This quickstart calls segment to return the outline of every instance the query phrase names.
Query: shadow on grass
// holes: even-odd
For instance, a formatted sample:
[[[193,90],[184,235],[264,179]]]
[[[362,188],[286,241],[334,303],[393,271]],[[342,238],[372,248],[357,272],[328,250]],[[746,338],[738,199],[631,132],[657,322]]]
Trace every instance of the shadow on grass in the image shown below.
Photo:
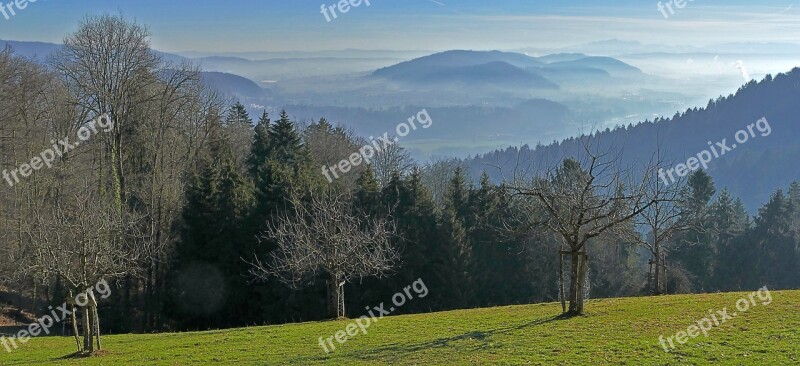
[[[426,342],[416,344],[404,345],[400,345],[396,344],[372,350],[367,354],[360,353],[355,355],[355,357],[363,360],[374,360],[380,358],[382,354],[389,353],[396,358],[400,358],[404,357],[408,354],[430,349],[452,347],[456,346],[450,344],[465,340],[475,340],[483,343],[476,348],[484,348],[488,347],[491,337],[500,334],[505,334],[531,327],[542,325],[556,321],[564,320],[568,320],[575,317],[570,315],[563,314],[553,317],[540,319],[512,326],[485,331],[474,331],[451,337],[441,338]]]
[[[341,362],[341,359],[351,358],[366,361],[372,361],[376,360],[387,361],[389,355],[392,360],[401,359],[413,353],[429,349],[456,347],[450,343],[466,340],[476,340],[483,343],[476,348],[488,348],[491,337],[496,335],[509,333],[527,328],[562,320],[568,320],[579,316],[574,316],[566,314],[562,314],[557,316],[531,321],[512,326],[485,331],[478,331],[470,332],[455,336],[437,339],[425,342],[415,344],[401,345],[397,343],[379,348],[370,349],[366,351],[362,350],[348,352],[336,351],[330,354],[325,355],[320,348],[320,355],[316,356],[301,356],[288,360],[292,364],[305,364],[317,361],[322,361]]]
[[[77,352],[70,354],[54,359],[53,361],[63,360],[84,359],[82,358],[99,357],[105,355],[107,351],[102,350],[100,351],[96,351],[92,353],[86,352]]]

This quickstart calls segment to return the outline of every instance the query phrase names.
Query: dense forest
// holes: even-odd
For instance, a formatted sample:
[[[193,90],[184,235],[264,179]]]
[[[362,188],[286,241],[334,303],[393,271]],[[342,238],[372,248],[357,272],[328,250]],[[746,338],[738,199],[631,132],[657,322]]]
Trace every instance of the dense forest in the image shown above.
[[[337,164],[368,141],[323,119],[310,125],[295,122],[287,114],[250,116],[245,107],[206,88],[196,67],[166,63],[148,47],[146,28],[117,17],[88,18],[45,65],[15,56],[10,48],[0,53],[0,160],[5,170],[13,171],[66,137],[81,144],[59,154],[50,167],[36,170],[14,184],[0,186],[0,276],[3,300],[36,314],[103,279],[111,283],[111,296],[98,304],[103,333],[191,330],[318,320],[342,315],[356,317],[422,278],[430,294],[407,303],[395,313],[412,313],[560,300],[564,293],[559,254],[565,248],[565,237],[552,230],[554,218],[571,207],[550,208],[548,199],[530,200],[513,180],[496,182],[485,172],[453,159],[418,164],[398,145],[381,152],[370,165],[361,165],[330,185],[319,169]],[[590,298],[753,289],[766,285],[775,290],[800,287],[800,182],[775,191],[755,216],[749,215],[743,202],[700,169],[672,187],[672,197],[654,199],[609,230],[585,238],[590,251],[584,291]],[[315,263],[301,276],[282,276],[274,265],[290,254],[280,234],[287,217],[298,214],[298,221],[324,226],[324,215],[316,215],[331,196],[341,198],[329,219],[350,218],[356,232],[385,227],[385,240],[363,251],[368,255],[391,253],[375,261],[383,267],[332,274],[323,263]],[[552,173],[528,178],[557,192],[570,192],[575,182],[591,182],[592,172],[578,148],[559,157]],[[647,229],[646,216],[662,202],[671,213],[664,222],[668,233]],[[114,125],[85,139],[72,137],[106,114]],[[709,107],[712,112],[727,116],[728,101],[720,100]],[[608,202],[600,192],[585,192],[587,202]],[[331,292],[336,292],[344,307],[331,309]],[[676,130],[680,121],[655,121]],[[683,118],[703,118],[699,111],[689,111]],[[768,82],[783,83],[796,76],[783,76]]]
[[[765,203],[777,188],[784,188],[800,177],[800,165],[796,164],[800,151],[800,143],[796,137],[800,132],[800,126],[795,120],[800,111],[800,104],[795,102],[800,95],[800,68],[773,76],[769,74],[761,81],[751,80],[734,94],[710,100],[705,108],[692,108],[676,113],[670,118],[659,117],[639,124],[599,129],[591,136],[604,145],[612,145],[625,152],[621,159],[628,163],[649,157],[658,145],[664,158],[676,162],[683,161],[708,147],[708,141],[716,142],[726,138],[733,143],[737,131],[762,118],[768,119],[773,131],[767,136],[752,139],[738,148],[725,154],[724,159],[716,159],[708,165],[708,171],[720,185],[728,188],[733,195],[741,197],[749,213],[755,214],[759,206]],[[552,157],[579,153],[582,149],[582,137],[574,137],[563,141],[555,141],[551,143],[509,148],[475,156],[465,162],[472,170],[473,178],[477,178],[485,169],[495,183],[502,181],[502,171],[486,167],[510,167],[521,157],[538,161],[546,161]]]

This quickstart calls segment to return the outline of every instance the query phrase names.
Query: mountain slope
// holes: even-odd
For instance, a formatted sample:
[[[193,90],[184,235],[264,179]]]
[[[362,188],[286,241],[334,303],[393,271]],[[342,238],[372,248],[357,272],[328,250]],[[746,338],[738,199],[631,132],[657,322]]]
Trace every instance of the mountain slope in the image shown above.
[[[531,57],[521,54],[508,52],[494,51],[481,51],[453,50],[433,54],[408,61],[403,62],[393,66],[378,70],[377,75],[394,70],[399,70],[403,71],[411,69],[442,66],[453,67],[474,66],[494,62],[504,62],[517,67],[543,66],[543,63]]]
[[[265,90],[249,79],[234,74],[219,72],[202,72],[201,76],[207,85],[218,90],[223,93],[228,95],[245,98],[260,98],[265,96]],[[38,42],[25,42],[0,40],[0,49],[10,45],[16,55],[28,58],[34,59],[38,62],[45,62],[49,56],[60,49],[62,45],[50,43]],[[176,65],[188,61],[186,58],[173,54],[157,51],[153,51],[157,54],[165,61]]]
[[[214,88],[223,93],[234,96],[244,98],[259,98],[265,96],[265,90],[253,81],[237,75],[219,72],[202,72],[202,77],[205,84]]]
[[[667,353],[659,343],[659,336],[670,337],[708,316],[710,309],[734,313],[737,300],[748,297],[751,293],[732,293],[591,300],[587,304],[587,316],[559,320],[561,305],[555,303],[454,311],[438,313],[385,317],[365,328],[366,334],[359,329],[343,343],[334,342],[337,349],[327,355],[319,344],[321,339],[346,330],[351,321],[344,320],[194,333],[105,336],[103,342],[106,352],[98,356],[82,359],[64,358],[75,348],[74,339],[67,337],[37,338],[10,354],[0,353],[0,361],[5,365],[260,365],[599,365],[785,365],[796,364],[800,357],[797,345],[800,340],[800,291],[775,291],[770,293],[771,303],[755,296],[756,304],[708,331],[708,338],[701,334]]]
[[[400,82],[415,83],[423,83],[460,82],[468,84],[488,83],[511,86],[524,85],[534,88],[554,89],[559,86],[552,81],[569,81],[579,77],[585,82],[607,82],[608,76],[617,77],[644,76],[640,70],[621,61],[607,57],[594,57],[576,53],[551,55],[535,58],[523,54],[497,51],[467,51],[459,50],[439,53],[404,62],[374,71],[373,76]]]
[[[726,139],[728,145],[735,144],[736,133],[763,118],[767,119],[771,132],[766,136],[756,129],[755,136],[733,150],[708,163],[708,171],[714,177],[719,192],[724,187],[728,187],[733,195],[742,198],[751,212],[767,201],[774,190],[787,187],[791,182],[800,178],[800,164],[796,164],[800,156],[800,125],[796,122],[800,113],[800,69],[795,69],[790,72],[767,78],[759,82],[751,81],[734,95],[712,101],[703,109],[694,108],[677,114],[672,118],[599,132],[595,137],[595,143],[606,148],[624,151],[622,164],[626,165],[646,162],[660,144],[663,155],[674,164],[681,163],[709,148],[709,142],[716,143]],[[579,156],[583,148],[582,140],[573,138],[562,142],[532,149],[528,146],[497,151],[477,157],[466,162],[472,167],[473,175],[478,175],[489,166],[503,166],[505,171],[512,168],[517,159],[542,163],[555,156]],[[487,172],[498,182],[501,178],[500,171],[488,168]]]
[[[0,49],[10,46],[16,55],[28,58],[34,59],[40,62],[44,62],[52,54],[62,48],[62,44],[58,44],[42,42],[16,41],[0,40]],[[154,50],[157,55],[161,56],[164,61],[175,63],[180,63],[189,60],[181,56]]]
[[[555,89],[559,87],[535,72],[525,70],[501,61],[495,61],[484,64],[464,66],[435,66],[427,67],[423,70],[394,70],[390,73],[384,72],[375,74],[399,81],[430,84],[457,83],[487,85],[529,87],[543,89]]]
[[[614,75],[619,75],[640,74],[641,70],[616,59],[608,57],[584,57],[578,59],[566,61],[561,61],[548,64],[546,68],[565,69],[599,69]]]
[[[7,47],[11,47],[15,54],[21,56],[28,58],[43,60],[51,54],[61,48],[61,45],[42,42],[32,42],[16,41],[0,40],[0,49],[4,49]]]

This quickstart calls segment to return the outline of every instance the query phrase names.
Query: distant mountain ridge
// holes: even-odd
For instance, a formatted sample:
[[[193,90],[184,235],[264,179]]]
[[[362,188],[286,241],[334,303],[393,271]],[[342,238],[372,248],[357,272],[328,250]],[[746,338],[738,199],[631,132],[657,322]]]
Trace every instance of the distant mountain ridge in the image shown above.
[[[11,47],[15,54],[26,58],[35,59],[41,62],[47,60],[45,59],[58,50],[63,46],[60,44],[48,43],[44,42],[22,41],[18,41],[4,40],[0,39],[0,49],[4,49],[7,47]],[[154,50],[154,52],[162,57],[166,61],[176,63],[187,61],[188,59],[182,56],[177,55]]]
[[[546,55],[538,58],[519,53],[495,51],[478,51],[454,50],[434,54],[407,61],[375,71],[372,76],[401,82],[416,83],[447,82],[461,82],[469,84],[488,84],[521,85],[539,89],[554,89],[559,87],[557,79],[550,80],[549,76],[559,77],[565,71],[580,75],[587,75],[601,77],[617,76],[626,77],[643,75],[639,69],[613,58],[589,56],[578,53]]]
[[[218,72],[202,72],[203,81],[208,85],[227,95],[243,98],[262,98],[267,95],[267,91],[252,80],[233,74]]]
[[[201,75],[203,82],[210,86],[227,95],[243,98],[263,98],[267,92],[256,83],[244,77],[229,73],[217,72],[207,72],[203,71]],[[42,42],[25,42],[0,40],[0,49],[10,46],[16,55],[32,59],[44,63],[49,56],[61,49],[62,45]],[[158,51],[154,51],[166,61],[174,64],[178,64],[189,60],[181,56]]]

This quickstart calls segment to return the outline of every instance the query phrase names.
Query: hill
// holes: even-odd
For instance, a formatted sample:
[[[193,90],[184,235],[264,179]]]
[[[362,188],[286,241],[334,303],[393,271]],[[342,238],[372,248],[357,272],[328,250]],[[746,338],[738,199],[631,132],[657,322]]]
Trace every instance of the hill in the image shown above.
[[[495,51],[477,51],[455,50],[433,54],[380,69],[374,72],[373,76],[401,82],[416,83],[433,83],[460,82],[468,84],[486,84],[508,86],[524,86],[536,89],[556,89],[560,80],[565,77],[565,73],[582,78],[583,83],[606,81],[608,76],[620,77],[643,76],[641,70],[616,59],[605,57],[593,57],[577,53],[548,55],[537,58],[518,53]]]
[[[43,42],[18,41],[0,40],[0,51],[6,47],[11,47],[16,55],[40,61],[44,61],[52,54],[60,49],[63,45]],[[163,60],[177,64],[189,60],[181,56],[169,53],[162,52],[153,50],[155,53],[162,57]]]
[[[334,321],[179,334],[127,335],[104,337],[105,353],[88,359],[64,359],[74,347],[74,340],[66,337],[36,339],[12,353],[0,352],[0,362],[4,365],[197,365],[213,364],[236,365],[536,365],[739,365],[744,364],[781,365],[796,364],[800,359],[800,331],[800,291],[775,291],[770,294],[771,303],[755,296],[756,305],[708,331],[708,338],[701,334],[667,354],[659,343],[659,336],[670,337],[709,315],[709,310],[733,312],[739,299],[748,297],[750,293],[735,293],[592,300],[588,304],[588,316],[560,320],[560,304],[543,304],[453,311],[440,313],[388,317],[380,320],[337,347],[333,353],[326,355],[319,344],[319,337],[328,337],[347,327],[350,321]]]
[[[265,96],[266,90],[262,88],[252,80],[233,74],[218,72],[202,72],[202,76],[203,80],[208,86],[212,87],[225,94],[234,96],[240,98],[260,98]]]
[[[710,101],[705,108],[693,108],[669,118],[598,131],[593,137],[599,146],[625,152],[622,157],[624,165],[647,162],[659,145],[666,160],[678,164],[708,149],[710,144],[724,141],[730,147],[737,146],[736,134],[765,117],[770,127],[769,131],[749,133],[748,140],[708,163],[708,171],[715,180],[718,191],[726,186],[735,197],[742,197],[747,208],[752,212],[766,202],[776,189],[787,187],[791,182],[800,178],[800,166],[796,163],[800,156],[800,126],[796,121],[796,116],[800,115],[800,105],[796,101],[800,93],[800,68],[790,72],[768,77],[759,82],[752,81],[738,90],[736,94]],[[556,156],[579,156],[583,148],[583,138],[571,138],[567,140],[533,148],[526,145],[519,148],[509,148],[482,155],[467,161],[476,179],[485,169],[496,182],[502,179],[501,172],[491,167],[500,166],[507,171],[518,161],[544,162]]]

